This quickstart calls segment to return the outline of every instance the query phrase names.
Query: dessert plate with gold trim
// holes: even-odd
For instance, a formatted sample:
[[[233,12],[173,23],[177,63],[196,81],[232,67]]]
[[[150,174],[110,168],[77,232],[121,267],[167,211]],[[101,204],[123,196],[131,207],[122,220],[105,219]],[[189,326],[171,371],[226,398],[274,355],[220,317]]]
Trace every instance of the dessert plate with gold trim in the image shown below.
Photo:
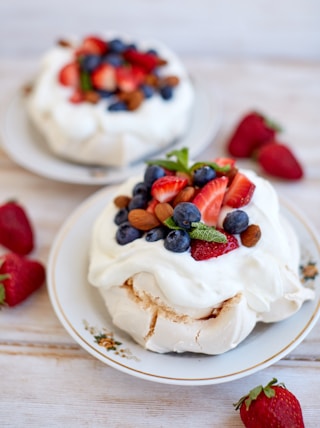
[[[320,276],[313,276],[320,263],[320,243],[304,217],[286,203],[281,203],[281,211],[293,226],[298,235],[302,250],[301,269],[301,277],[305,285],[316,288],[316,296],[315,300],[304,303],[300,311],[287,320],[271,324],[259,324],[249,336],[236,348],[222,355],[214,356],[187,353],[183,354],[157,354],[144,349],[123,332],[113,325],[97,289],[88,284],[87,278],[91,232],[94,221],[115,193],[115,187],[111,186],[100,190],[83,202],[66,221],[60,230],[50,251],[47,275],[50,300],[58,318],[72,338],[91,355],[107,365],[133,376],[152,381],[170,384],[185,385],[197,385],[216,384],[231,381],[252,374],[277,362],[297,347],[312,329],[320,315]]]

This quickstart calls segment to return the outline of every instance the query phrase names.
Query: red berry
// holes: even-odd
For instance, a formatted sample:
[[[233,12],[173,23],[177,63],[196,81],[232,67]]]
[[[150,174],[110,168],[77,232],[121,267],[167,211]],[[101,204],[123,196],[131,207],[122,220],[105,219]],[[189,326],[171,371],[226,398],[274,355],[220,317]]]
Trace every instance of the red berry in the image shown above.
[[[131,49],[124,52],[124,58],[129,62],[142,68],[148,73],[152,72],[157,66],[159,64],[159,60],[157,56],[153,54],[146,53]]]
[[[65,86],[78,87],[80,83],[80,70],[79,65],[77,62],[73,62],[64,66],[60,71],[58,77],[60,83]]]
[[[229,252],[238,248],[239,244],[236,237],[222,230],[219,231],[224,234],[227,238],[227,243],[210,242],[202,240],[194,239],[191,242],[191,255],[194,259],[198,261],[205,260],[218,257]]]
[[[240,172],[237,172],[232,181],[230,186],[227,190],[224,199],[223,204],[229,206],[233,208],[239,208],[248,204],[251,199],[255,189],[255,184],[250,181],[245,175]]]
[[[172,200],[188,183],[188,179],[184,177],[174,176],[163,176],[156,180],[153,184],[151,190],[151,194],[157,201],[161,202],[168,202]]]
[[[73,92],[69,99],[70,102],[74,104],[77,104],[83,102],[85,99],[84,93],[78,88],[76,88]]]
[[[106,42],[98,37],[94,36],[89,36],[84,39],[79,51],[84,54],[91,54],[102,55],[106,53],[108,46]]]
[[[269,121],[262,115],[256,112],[251,112],[242,118],[242,119],[237,126],[227,145],[229,153],[233,156],[243,158],[251,157],[254,151],[258,148],[274,138],[278,130],[279,132],[279,127]]]
[[[14,252],[23,255],[29,254],[34,249],[34,239],[33,228],[26,212],[22,206],[15,202],[12,201],[0,206],[0,244]]]
[[[199,191],[195,197],[192,202],[197,206],[201,214],[201,219],[206,225],[211,226],[216,226],[218,218],[228,182],[228,178],[224,176],[221,177],[217,178],[210,181]]]
[[[20,303],[43,284],[45,280],[45,268],[40,262],[27,259],[17,254],[12,253],[8,253],[0,257],[0,304],[6,304],[9,306],[14,306]]]
[[[284,144],[273,141],[273,142],[261,148],[258,153],[257,159],[263,170],[267,173],[274,176],[281,178],[293,180],[297,180],[303,178],[303,169],[301,165],[291,150]]]
[[[303,428],[304,424],[302,412],[300,404],[296,397],[282,384],[276,384],[277,380],[273,379],[269,384],[264,387],[261,385],[253,389],[248,395],[241,398],[235,405],[236,409],[240,409],[240,417],[246,428]]]
[[[109,91],[114,91],[116,88],[116,79],[115,68],[109,64],[105,63],[103,63],[97,67],[92,73],[91,77],[93,86],[97,89]]]

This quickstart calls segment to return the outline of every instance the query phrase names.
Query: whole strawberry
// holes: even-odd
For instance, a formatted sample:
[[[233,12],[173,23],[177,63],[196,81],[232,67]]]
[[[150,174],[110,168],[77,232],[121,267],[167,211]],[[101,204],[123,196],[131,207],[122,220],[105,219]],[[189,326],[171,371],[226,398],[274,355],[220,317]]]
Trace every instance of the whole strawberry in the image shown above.
[[[235,405],[236,410],[240,409],[240,417],[246,428],[303,428],[304,424],[302,412],[300,404],[296,397],[282,384],[277,384],[277,379],[273,378],[265,387],[261,385],[251,390],[248,395],[241,398]]]
[[[267,145],[260,148],[257,155],[257,160],[260,165],[265,172],[276,177],[292,180],[297,180],[302,178],[304,174],[303,169],[300,163],[294,154],[289,147],[284,144],[278,142],[274,140]]]
[[[14,252],[23,255],[29,254],[34,249],[34,236],[31,224],[26,212],[22,206],[13,201],[10,201],[0,206],[0,244]]]
[[[41,286],[42,286],[45,280],[45,268],[39,261],[28,259],[20,255],[13,253],[7,253],[0,257],[0,304],[6,304],[9,306],[14,306],[20,303]]]
[[[242,158],[248,158],[252,156],[256,149],[257,149],[275,137],[276,133],[280,131],[279,126],[269,120],[264,116],[257,112],[251,112],[243,117],[237,126],[227,145],[228,151],[232,156]]]

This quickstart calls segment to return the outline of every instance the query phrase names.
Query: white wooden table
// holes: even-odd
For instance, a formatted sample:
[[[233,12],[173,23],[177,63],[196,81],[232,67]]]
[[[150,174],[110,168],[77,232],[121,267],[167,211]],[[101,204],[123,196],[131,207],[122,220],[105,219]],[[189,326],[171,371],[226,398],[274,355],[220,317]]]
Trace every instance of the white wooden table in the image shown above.
[[[51,306],[45,285],[29,299],[16,308],[5,308],[0,311],[0,426],[5,427],[150,427],[241,427],[242,423],[232,404],[256,384],[267,383],[273,376],[282,381],[299,397],[303,410],[306,427],[315,427],[320,425],[320,326],[319,322],[305,340],[290,354],[272,366],[242,379],[218,385],[194,386],[175,386],[146,381],[118,371],[98,361],[77,345],[60,324]],[[286,130],[284,138],[296,151],[305,166],[306,178],[296,184],[272,180],[279,193],[300,207],[320,232],[320,63],[302,63],[243,61],[213,61],[209,58],[184,58],[192,73],[201,73],[206,82],[220,91],[223,116],[219,136],[206,150],[206,154],[218,155],[223,153],[225,139],[233,124],[247,109],[258,108],[281,122]],[[61,183],[34,174],[15,164],[0,148],[0,202],[15,197],[25,205],[35,226],[38,247],[33,255],[47,264],[50,247],[65,218],[86,198],[101,187]],[[9,96],[22,85],[34,68],[32,61],[22,60],[2,61],[0,68],[1,87],[0,100],[2,109],[6,109]]]

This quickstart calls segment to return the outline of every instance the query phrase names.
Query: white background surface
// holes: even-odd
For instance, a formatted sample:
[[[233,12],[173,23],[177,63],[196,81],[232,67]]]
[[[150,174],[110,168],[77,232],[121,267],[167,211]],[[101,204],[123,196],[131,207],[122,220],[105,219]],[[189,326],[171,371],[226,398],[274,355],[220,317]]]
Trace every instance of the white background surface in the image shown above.
[[[168,44],[180,54],[205,55],[222,58],[238,57],[253,58],[295,58],[313,60],[320,60],[320,0],[159,0],[43,0],[0,0],[0,55],[5,58],[39,56],[59,37],[70,34],[81,34],[113,29],[128,33],[138,37],[156,38]]]

